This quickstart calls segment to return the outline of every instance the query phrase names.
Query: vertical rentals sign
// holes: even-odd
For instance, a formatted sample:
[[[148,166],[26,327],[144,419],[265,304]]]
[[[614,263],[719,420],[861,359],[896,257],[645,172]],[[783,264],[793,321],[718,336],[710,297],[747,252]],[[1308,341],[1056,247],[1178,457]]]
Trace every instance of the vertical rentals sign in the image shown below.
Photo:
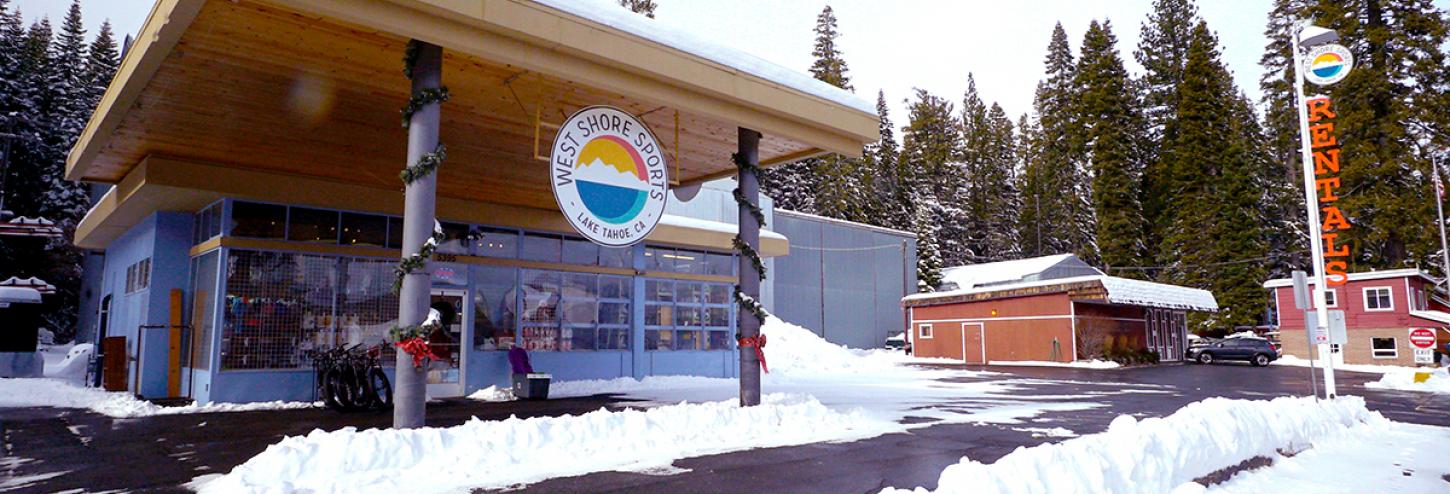
[[[1323,269],[1327,286],[1337,286],[1347,284],[1350,249],[1347,243],[1339,239],[1340,231],[1349,229],[1351,225],[1341,210],[1336,204],[1342,184],[1340,176],[1340,145],[1334,123],[1335,116],[1329,97],[1315,97],[1307,101],[1310,141],[1315,177],[1315,183],[1321,215],[1320,236],[1323,247]]]
[[[1353,58],[1349,49],[1335,43],[1339,37],[1334,31],[1306,24],[1293,38],[1295,85],[1300,129],[1301,151],[1306,209],[1314,271],[1313,302],[1317,321],[1316,328],[1319,334],[1328,335],[1329,319],[1326,296],[1328,286],[1347,284],[1350,253],[1348,245],[1339,238],[1341,231],[1350,228],[1350,223],[1336,204],[1342,185],[1340,177],[1340,146],[1331,99],[1325,96],[1305,97],[1305,81],[1322,86],[1336,83],[1344,79],[1352,70]],[[1334,398],[1336,394],[1333,368],[1334,352],[1326,337],[1314,340],[1325,361],[1325,397]],[[1306,54],[1301,48],[1310,48]]]
[[[668,194],[668,175],[664,154],[654,135],[643,122],[623,110],[606,106],[591,106],[578,111],[564,122],[554,140],[550,158],[552,187],[558,206],[575,230],[593,243],[613,247],[629,246],[639,242],[651,233],[662,217]]]

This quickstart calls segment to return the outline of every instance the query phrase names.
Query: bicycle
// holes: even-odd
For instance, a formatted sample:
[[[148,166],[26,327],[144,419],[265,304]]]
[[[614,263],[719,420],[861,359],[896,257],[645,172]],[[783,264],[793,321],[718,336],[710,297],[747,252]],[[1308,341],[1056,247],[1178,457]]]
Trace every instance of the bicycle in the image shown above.
[[[390,382],[381,366],[382,345],[377,345],[365,348],[360,345],[340,346],[329,349],[308,351],[306,355],[311,359],[315,370],[316,392],[327,407],[342,412],[390,408],[392,404],[392,391]]]

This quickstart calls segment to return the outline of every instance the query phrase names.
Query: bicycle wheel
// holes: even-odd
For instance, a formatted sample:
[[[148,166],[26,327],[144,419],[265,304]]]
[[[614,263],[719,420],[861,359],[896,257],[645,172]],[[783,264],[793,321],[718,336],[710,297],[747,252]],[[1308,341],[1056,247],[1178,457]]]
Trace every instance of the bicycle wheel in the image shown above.
[[[375,405],[382,409],[390,409],[392,406],[392,391],[390,381],[382,369],[374,367],[369,369],[366,381],[369,393]]]
[[[315,373],[315,378],[317,382],[316,391],[319,400],[321,400],[327,408],[338,411],[342,411],[342,406],[336,399],[332,392],[329,383],[327,372],[324,370],[320,370]]]
[[[338,404],[337,411],[346,412],[355,409],[357,405],[351,389],[352,385],[346,375],[343,367],[333,367],[327,371],[327,395]]]

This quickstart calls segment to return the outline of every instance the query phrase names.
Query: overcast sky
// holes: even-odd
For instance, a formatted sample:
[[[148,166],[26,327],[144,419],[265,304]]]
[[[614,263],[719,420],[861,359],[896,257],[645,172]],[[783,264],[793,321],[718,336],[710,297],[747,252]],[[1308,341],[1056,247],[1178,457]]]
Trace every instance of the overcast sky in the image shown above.
[[[842,37],[840,41],[857,93],[874,102],[876,90],[884,90],[892,107],[892,120],[899,126],[905,123],[903,102],[918,87],[960,103],[968,73],[974,73],[982,98],[1000,103],[1012,118],[1030,110],[1034,89],[1043,72],[1042,62],[1054,23],[1062,22],[1076,50],[1091,19],[1111,19],[1121,52],[1131,71],[1141,70],[1131,55],[1152,0],[658,0],[657,21],[680,25],[705,38],[727,44],[788,67],[805,71],[810,65],[815,17],[828,2],[836,12]],[[1234,73],[1239,87],[1258,100],[1259,58],[1267,41],[1262,34],[1272,0],[1199,0],[1200,12],[1220,38],[1224,61]],[[109,18],[119,33],[136,33],[149,11],[153,0],[81,0],[91,35],[102,20]],[[30,21],[45,15],[58,24],[70,2],[62,0],[12,0]],[[1450,0],[1434,0],[1441,9],[1450,8]]]

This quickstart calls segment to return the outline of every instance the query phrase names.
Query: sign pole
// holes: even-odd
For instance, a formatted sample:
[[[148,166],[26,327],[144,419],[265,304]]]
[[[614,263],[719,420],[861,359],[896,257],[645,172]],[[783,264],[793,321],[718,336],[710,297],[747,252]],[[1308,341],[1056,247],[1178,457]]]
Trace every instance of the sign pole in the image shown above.
[[[1442,266],[1444,270],[1443,274],[1445,278],[1440,282],[1443,284],[1450,280],[1450,246],[1447,246],[1447,240],[1443,207],[1444,185],[1440,176],[1440,169],[1438,160],[1438,156],[1432,154],[1432,174],[1435,187],[1438,225],[1442,246]]]
[[[1303,169],[1304,187],[1309,236],[1314,272],[1313,286],[1311,292],[1317,314],[1317,323],[1321,334],[1328,335],[1328,312],[1326,304],[1326,281],[1323,248],[1321,234],[1321,222],[1316,191],[1316,184],[1305,92],[1305,78],[1303,72],[1303,55],[1301,51],[1301,31],[1292,37],[1292,50],[1294,57],[1295,84],[1301,144],[1301,164]],[[1325,383],[1326,398],[1334,398],[1336,393],[1331,350],[1326,342],[1316,344],[1321,355],[1327,357],[1323,374]]]

